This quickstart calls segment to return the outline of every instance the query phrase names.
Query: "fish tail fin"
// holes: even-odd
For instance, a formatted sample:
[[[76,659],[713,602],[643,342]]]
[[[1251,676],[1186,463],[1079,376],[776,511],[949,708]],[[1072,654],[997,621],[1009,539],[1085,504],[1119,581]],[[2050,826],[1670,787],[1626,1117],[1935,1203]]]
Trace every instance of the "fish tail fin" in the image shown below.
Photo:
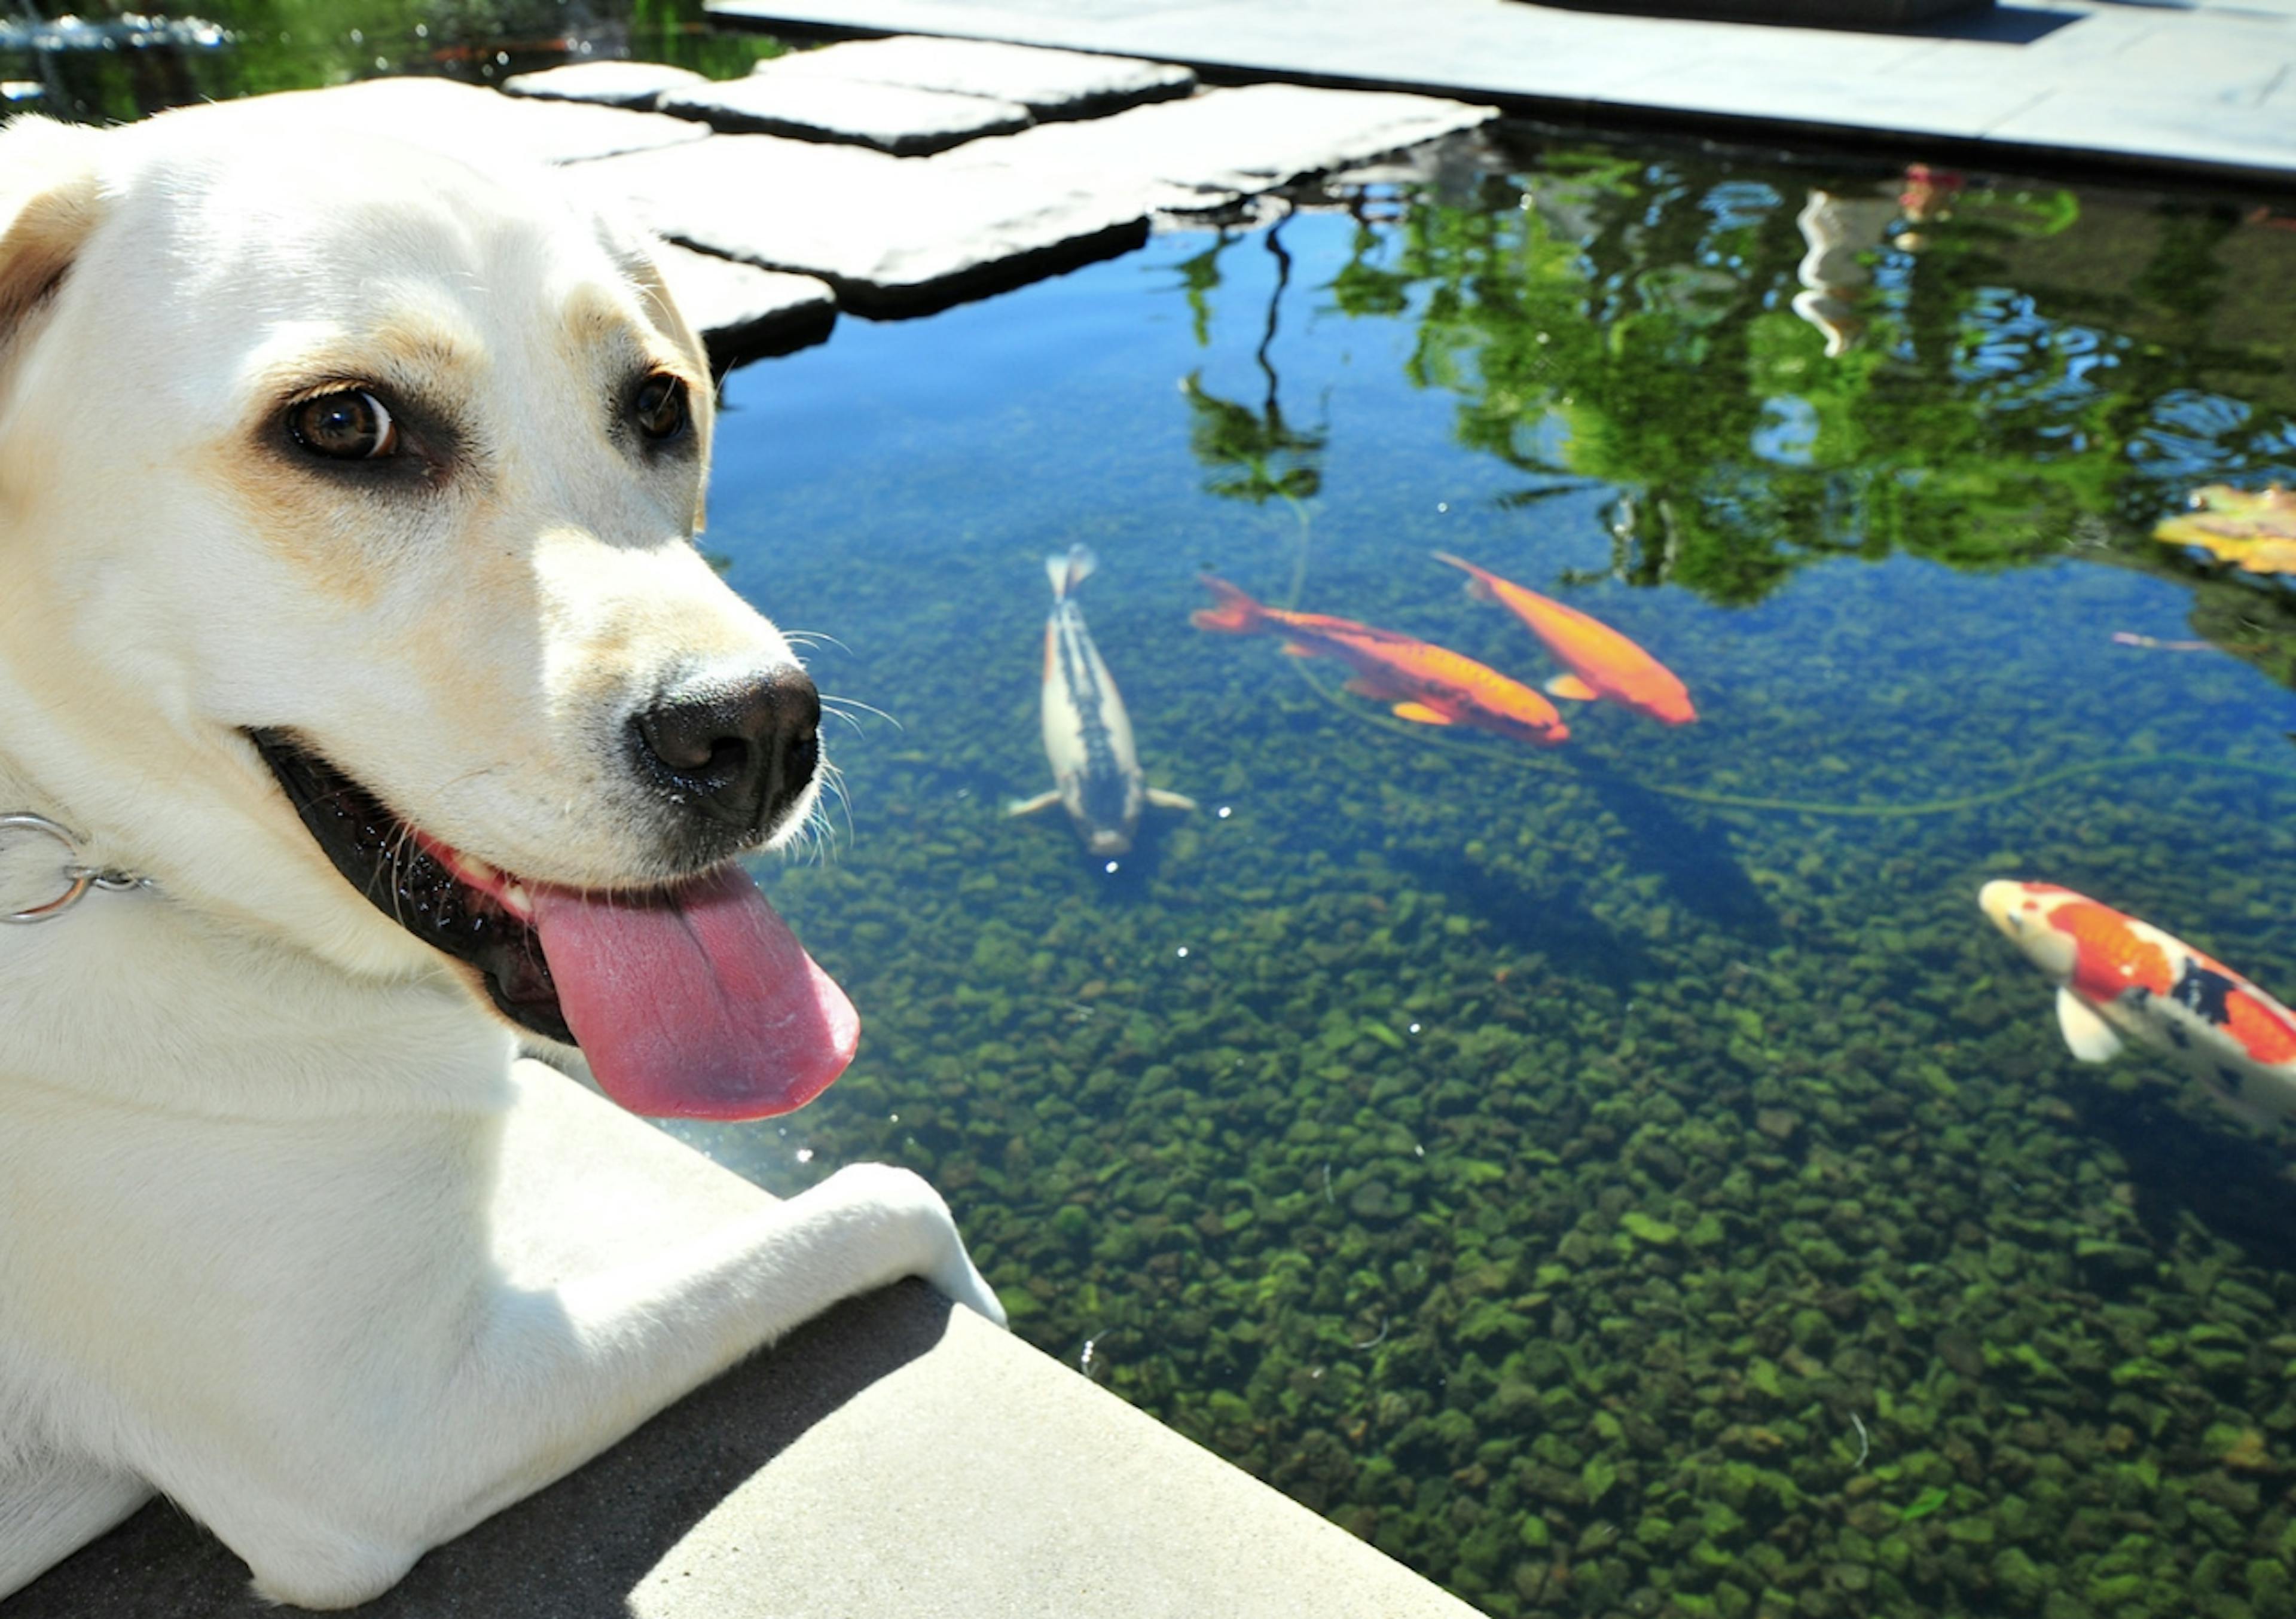
[[[1207,572],[1199,577],[1218,600],[1217,607],[1197,610],[1191,615],[1192,623],[1200,629],[1227,634],[1250,634],[1259,627],[1265,609],[1241,589]]]
[[[1068,552],[1049,554],[1045,559],[1046,570],[1056,600],[1064,600],[1098,567],[1097,557],[1091,548],[1080,543],[1072,545]]]
[[[1487,601],[1496,600],[1496,593],[1482,569],[1453,554],[1438,550],[1430,553],[1436,560],[1461,569],[1470,576],[1464,590],[1471,598]]]

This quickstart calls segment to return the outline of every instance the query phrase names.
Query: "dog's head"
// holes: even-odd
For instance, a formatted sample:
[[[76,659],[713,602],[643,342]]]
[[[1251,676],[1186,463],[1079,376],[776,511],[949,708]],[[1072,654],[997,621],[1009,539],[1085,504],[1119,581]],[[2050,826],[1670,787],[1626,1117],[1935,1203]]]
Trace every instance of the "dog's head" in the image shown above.
[[[730,861],[789,834],[813,805],[817,697],[780,634],[726,587],[694,550],[712,426],[710,372],[639,235],[603,218],[552,175],[496,176],[415,147],[313,126],[307,112],[240,103],[97,133],[24,119],[0,135],[0,747],[116,854],[144,864],[176,899],[241,916],[357,974],[409,975],[455,961],[480,998],[534,1033],[583,1043],[603,1083],[642,1111],[742,1115],[798,1105],[832,1076],[853,1042],[850,1013]],[[819,1045],[783,1071],[750,1048]]]

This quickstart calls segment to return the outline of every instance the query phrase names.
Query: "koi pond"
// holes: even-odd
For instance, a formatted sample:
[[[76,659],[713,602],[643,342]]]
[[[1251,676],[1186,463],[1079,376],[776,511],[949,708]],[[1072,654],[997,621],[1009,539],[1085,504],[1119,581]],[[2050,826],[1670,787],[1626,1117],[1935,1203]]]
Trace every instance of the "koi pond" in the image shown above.
[[[806,846],[760,875],[865,1018],[860,1059],[820,1102],[781,1122],[679,1133],[779,1192],[865,1157],[912,1165],[941,1187],[1023,1337],[1494,1614],[2291,1618],[2296,1599],[2296,1156],[2146,1048],[2092,1066],[2068,1052],[2048,979],[1979,910],[1980,887],[2004,877],[2064,885],[2186,940],[2267,991],[2296,998],[2296,598],[2252,556],[2152,538],[2197,487],[2296,476],[2296,217],[2260,199],[2066,186],[1880,161],[1805,162],[1517,130],[1455,148],[1410,177],[1335,184],[996,298],[902,324],[843,320],[827,344],[728,377],[708,542],[735,585],[809,643],[841,788]],[[1439,550],[1595,617],[1680,676],[1696,723],[1566,700],[1559,746],[1399,716],[1334,664],[1191,626],[1210,571],[1271,607],[1353,618],[1461,652],[1535,688],[1567,670],[1511,612],[1467,596]],[[1083,544],[1099,564],[1074,597],[1128,707],[1148,784],[1197,808],[1148,807],[1129,850],[1092,855],[1059,812],[1007,814],[1053,785],[1038,730],[1050,555]],[[250,56],[244,88],[292,75]]]
[[[778,1124],[681,1133],[781,1191],[858,1157],[908,1163],[938,1182],[1027,1338],[1496,1614],[2296,1615],[2296,1186],[2288,1137],[2251,1130],[2150,1051],[2090,1067],[2068,1054],[2046,979],[1980,912],[1978,889],[1997,877],[2062,883],[2185,938],[2266,988],[2296,993],[2295,615],[2284,585],[2150,536],[2197,486],[2296,474],[2296,231],[2247,205],[1531,138],[1452,154],[1439,181],[1323,192],[1285,217],[1159,236],[1144,251],[920,323],[841,325],[826,345],[730,376],[709,540],[740,587],[814,645],[844,789],[816,848],[764,880],[865,1016],[860,1060],[818,1104]],[[1406,722],[1341,688],[1345,667],[1190,626],[1209,569],[1271,605],[1356,618],[1454,649],[1537,686],[1563,668],[1508,611],[1468,599],[1439,549],[1580,609],[1631,636],[1687,684],[1696,724],[1568,701],[1561,747]],[[1090,855],[1061,814],[1005,814],[1052,784],[1038,732],[1048,555],[1086,544],[1100,565],[1074,597],[1128,707],[1149,784],[1197,799],[1193,814],[1148,807],[1130,853]]]

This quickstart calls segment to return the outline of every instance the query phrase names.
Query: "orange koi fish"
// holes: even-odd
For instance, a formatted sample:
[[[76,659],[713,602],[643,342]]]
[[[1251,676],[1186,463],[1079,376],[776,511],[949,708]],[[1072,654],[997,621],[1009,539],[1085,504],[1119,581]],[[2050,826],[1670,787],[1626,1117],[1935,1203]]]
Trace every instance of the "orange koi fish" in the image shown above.
[[[1603,699],[1670,724],[1692,724],[1698,717],[1685,688],[1675,675],[1629,638],[1581,611],[1537,593],[1447,552],[1436,552],[1435,558],[1469,574],[1471,595],[1505,606],[1572,672],[1548,682],[1545,690],[1553,695],[1586,702]]]
[[[1995,880],[1982,887],[1979,904],[1989,920],[2057,985],[2056,1011],[2061,1030],[2075,1058],[2102,1063],[2120,1052],[2124,1036],[2170,1054],[2196,1076],[2213,1100],[2233,1114],[2260,1127],[2296,1114],[2296,1014],[2234,971],[2163,931],[2073,891],[2046,883]]]
[[[1218,600],[1218,606],[1193,613],[1192,623],[1203,630],[1238,634],[1262,633],[1281,635],[1291,656],[1333,658],[1354,670],[1346,690],[1390,705],[1397,716],[1420,724],[1466,726],[1544,746],[1558,745],[1570,734],[1558,710],[1536,691],[1461,654],[1400,634],[1333,617],[1269,609],[1225,580],[1205,574],[1201,580]]]

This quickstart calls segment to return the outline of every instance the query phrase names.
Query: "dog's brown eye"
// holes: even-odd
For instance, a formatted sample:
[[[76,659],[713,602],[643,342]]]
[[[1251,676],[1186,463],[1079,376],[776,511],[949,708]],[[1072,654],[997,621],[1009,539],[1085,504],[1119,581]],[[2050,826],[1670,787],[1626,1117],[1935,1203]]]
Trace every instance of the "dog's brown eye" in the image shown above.
[[[633,401],[633,413],[640,430],[652,440],[665,441],[676,438],[686,431],[690,420],[686,386],[679,377],[659,372],[647,377],[639,386]]]
[[[362,390],[345,390],[305,400],[290,408],[287,420],[290,431],[300,446],[316,454],[334,459],[369,460],[395,455],[398,447],[398,430],[387,407],[371,394]]]

